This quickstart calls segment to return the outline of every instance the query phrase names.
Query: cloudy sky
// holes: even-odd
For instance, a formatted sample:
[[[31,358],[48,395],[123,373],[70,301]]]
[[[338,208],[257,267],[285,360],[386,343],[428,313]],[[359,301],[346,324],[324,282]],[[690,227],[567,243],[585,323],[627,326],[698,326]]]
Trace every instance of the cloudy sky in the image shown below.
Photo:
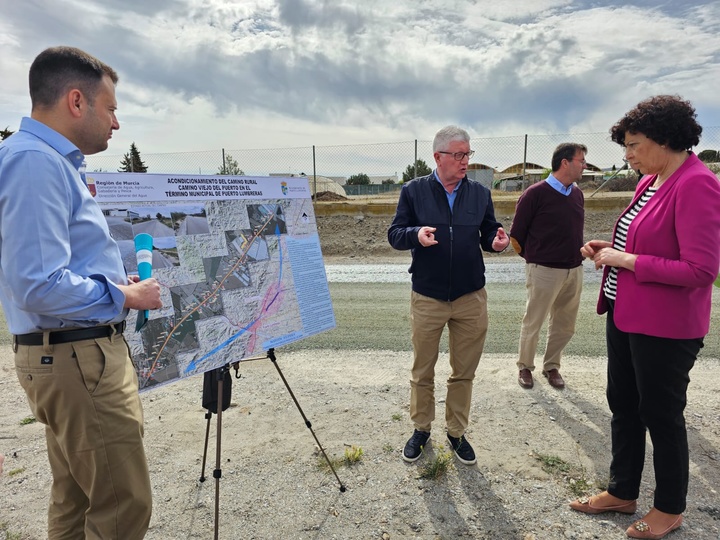
[[[707,0],[658,1],[640,0],[15,0],[0,0],[0,128],[17,129],[20,117],[30,113],[26,73],[34,57],[46,47],[60,44],[80,47],[114,67],[121,77],[117,90],[120,126],[107,153],[123,154],[134,140],[143,153],[194,151],[224,148],[257,149],[430,140],[438,128],[451,122],[463,126],[475,137],[534,134],[607,132],[611,124],[641,99],[657,93],[678,93],[694,103],[703,126],[720,126],[720,2]]]

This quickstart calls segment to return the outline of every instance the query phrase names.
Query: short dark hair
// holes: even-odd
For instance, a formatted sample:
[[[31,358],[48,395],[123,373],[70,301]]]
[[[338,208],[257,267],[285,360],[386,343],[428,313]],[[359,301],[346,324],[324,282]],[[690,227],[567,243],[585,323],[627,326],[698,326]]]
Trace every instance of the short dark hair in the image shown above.
[[[555,149],[552,156],[551,163],[552,171],[555,172],[559,170],[563,159],[572,160],[579,150],[586,154],[588,150],[585,144],[566,142],[558,145]]]
[[[46,49],[37,56],[30,67],[29,76],[29,85],[32,108],[41,107],[51,107],[64,95],[73,88],[79,89],[92,106],[101,80],[106,74],[115,85],[119,80],[117,74],[113,69],[96,58],[75,47],[60,46]]]
[[[683,100],[679,95],[658,95],[644,100],[631,110],[610,129],[611,139],[624,147],[626,133],[641,133],[658,144],[667,146],[674,151],[688,150],[699,143],[702,127],[697,123],[695,110],[689,101]]]

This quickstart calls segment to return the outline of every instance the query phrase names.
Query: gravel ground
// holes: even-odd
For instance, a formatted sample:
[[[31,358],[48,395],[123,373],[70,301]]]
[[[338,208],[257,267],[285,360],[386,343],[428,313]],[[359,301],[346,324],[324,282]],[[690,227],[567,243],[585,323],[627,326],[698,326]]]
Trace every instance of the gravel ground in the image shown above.
[[[317,350],[278,354],[277,363],[323,447],[333,459],[343,457],[346,449],[362,448],[362,459],[353,465],[336,464],[336,472],[347,489],[343,494],[334,475],[322,466],[315,442],[270,360],[243,363],[233,385],[233,404],[223,415],[219,493],[219,539],[454,539],[622,539],[626,527],[641,516],[586,516],[570,511],[566,504],[573,497],[569,479],[602,482],[608,473],[609,417],[604,397],[604,365],[601,359],[572,357],[563,360],[568,388],[558,392],[541,379],[530,392],[516,385],[512,356],[484,356],[478,371],[468,436],[478,455],[478,465],[468,467],[454,460],[440,479],[420,479],[423,468],[446,450],[442,409],[449,364],[444,354],[438,364],[438,415],[428,455],[413,465],[403,462],[399,453],[411,430],[408,414],[408,374],[411,352]],[[202,380],[196,376],[142,395],[146,420],[146,442],[154,493],[154,512],[148,539],[212,538],[214,533],[216,430],[216,415],[212,418],[205,483],[200,483],[206,421],[200,405]],[[1,450],[7,454],[6,474],[0,483],[0,521],[14,539],[44,539],[46,503],[50,480],[42,425],[19,425],[30,413],[11,367],[11,352],[5,348],[0,353]],[[694,368],[687,412],[691,450],[691,482],[685,525],[669,539],[717,540],[720,534],[720,502],[716,488],[720,485],[720,362],[704,359]],[[640,513],[651,507],[653,475],[648,461],[639,503]],[[539,456],[567,464],[568,472],[545,471]]]

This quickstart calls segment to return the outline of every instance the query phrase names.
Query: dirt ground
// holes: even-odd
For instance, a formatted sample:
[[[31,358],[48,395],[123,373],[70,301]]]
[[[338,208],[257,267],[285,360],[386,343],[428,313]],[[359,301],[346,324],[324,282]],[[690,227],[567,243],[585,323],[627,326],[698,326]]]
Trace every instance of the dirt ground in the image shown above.
[[[359,213],[355,216],[317,216],[317,222],[323,254],[325,257],[356,259],[378,258],[382,259],[407,258],[409,254],[396,251],[387,242],[387,230],[391,223],[393,216],[377,216]],[[610,239],[614,223],[618,216],[618,210],[600,211],[586,212],[585,223],[585,240],[596,239]],[[513,215],[496,215],[496,219],[500,222],[509,234]],[[512,249],[507,249],[506,254],[512,256]]]
[[[584,516],[568,509],[573,483],[586,482],[593,492],[606,481],[609,462],[609,416],[604,396],[604,361],[595,358],[565,357],[563,362],[568,388],[558,392],[540,378],[531,391],[521,389],[512,375],[513,357],[485,354],[478,369],[467,437],[475,447],[479,463],[469,467],[451,459],[445,474],[436,479],[421,478],[427,467],[448,452],[444,434],[444,383],[450,373],[446,354],[440,356],[436,381],[437,416],[428,453],[415,464],[406,464],[399,454],[412,429],[408,415],[408,375],[412,352],[316,350],[279,354],[277,362],[320,443],[334,461],[361,448],[362,458],[352,466],[339,461],[334,465],[346,492],[324,464],[313,437],[270,360],[242,363],[239,379],[233,379],[233,403],[223,416],[218,482],[212,478],[217,456],[217,416],[212,416],[206,468],[202,468],[206,422],[201,404],[202,379],[196,376],[144,394],[145,440],[154,495],[153,517],[147,540],[212,539],[216,522],[220,539],[368,539],[621,540],[627,527],[652,506],[653,473],[648,456],[637,515]],[[0,351],[0,450],[7,455],[4,477],[0,479],[0,538],[27,540],[46,539],[46,505],[51,480],[41,424],[22,425],[30,413],[12,367],[12,352],[5,346]],[[717,359],[700,361],[694,369],[687,412],[692,474],[684,526],[668,540],[718,540],[720,533],[720,364]],[[219,520],[214,520],[217,499]],[[203,469],[207,481],[199,482]]]
[[[435,479],[423,477],[429,465],[440,463],[447,454],[443,417],[445,381],[449,375],[447,355],[442,354],[437,366],[436,386],[437,416],[427,454],[414,464],[405,463],[399,454],[410,433],[408,376],[412,351],[342,350],[308,350],[279,354],[275,365],[268,359],[242,363],[233,384],[232,406],[224,413],[220,439],[215,415],[209,424],[201,407],[202,379],[198,376],[144,393],[145,439],[155,502],[148,540],[213,539],[215,526],[221,539],[356,539],[613,540],[625,538],[625,529],[652,506],[653,473],[649,450],[637,515],[586,516],[569,510],[566,503],[574,497],[573,490],[584,486],[592,493],[606,482],[609,462],[609,415],[604,395],[605,378],[603,358],[567,357],[562,360],[568,388],[558,392],[540,377],[533,390],[522,390],[513,375],[514,357],[506,355],[484,355],[477,373],[468,438],[477,450],[478,464],[469,467],[450,459],[446,472]],[[15,375],[11,347],[0,344],[0,452],[6,454],[5,473],[0,480],[0,539],[35,540],[46,538],[46,508],[51,478],[46,454],[43,426],[26,421],[31,414]],[[720,361],[705,358],[693,370],[686,415],[690,443],[691,473],[688,506],[683,527],[666,538],[670,540],[716,540],[720,539]],[[325,257],[349,261],[392,260],[400,255],[387,246],[386,233],[391,217],[337,217],[317,219]],[[585,237],[608,237],[617,212],[588,215]],[[324,464],[313,434],[334,461],[338,480]],[[206,429],[209,425],[207,464],[202,469]],[[498,216],[508,229],[512,216]],[[220,480],[212,478],[215,468],[222,472]],[[287,379],[291,394],[277,371]]]

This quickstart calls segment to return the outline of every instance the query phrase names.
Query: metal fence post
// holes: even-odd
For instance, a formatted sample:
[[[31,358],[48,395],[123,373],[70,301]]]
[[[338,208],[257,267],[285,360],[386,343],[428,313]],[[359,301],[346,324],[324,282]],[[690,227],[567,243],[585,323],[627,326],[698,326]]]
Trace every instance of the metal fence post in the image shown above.
[[[414,178],[417,178],[418,174],[417,175],[418,161],[418,156],[417,147],[418,147],[417,143],[417,139],[415,139],[414,142]]]
[[[528,136],[525,133],[524,140],[524,144],[523,167],[522,179],[523,186],[523,190],[530,186],[526,179],[527,160]],[[527,186],[526,183],[527,182]]]
[[[220,149],[222,150],[221,155],[222,153],[222,159],[221,174],[227,174],[226,163],[225,153],[225,149],[224,148]]]
[[[316,200],[317,196],[317,186],[316,163],[316,158],[315,145],[312,146],[313,166],[313,200]]]

